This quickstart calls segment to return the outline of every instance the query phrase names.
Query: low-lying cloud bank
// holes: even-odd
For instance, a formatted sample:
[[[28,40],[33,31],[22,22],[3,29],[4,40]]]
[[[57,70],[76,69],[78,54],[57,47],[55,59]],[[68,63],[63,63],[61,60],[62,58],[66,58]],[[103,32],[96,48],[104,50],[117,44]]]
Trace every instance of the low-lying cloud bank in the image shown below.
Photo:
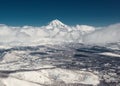
[[[91,26],[82,25],[70,26],[64,24],[58,20],[55,20],[51,22],[46,26],[36,27],[29,26],[17,27],[13,27],[5,25],[0,25],[0,44],[18,45],[31,44],[53,44],[57,43],[72,42],[82,42],[82,35],[89,33],[93,31],[94,31],[95,28]]]
[[[84,43],[91,44],[100,44],[113,43],[120,42],[120,23],[116,24],[115,24],[105,27],[101,27],[101,28],[97,30],[97,29],[93,32],[91,32],[91,33],[84,36],[83,35],[83,39]]]
[[[0,25],[0,45],[6,45],[4,44],[11,45],[22,45],[27,44],[25,45],[38,44],[54,44],[68,42],[82,43],[89,44],[103,44],[108,43],[119,42],[120,40],[120,24],[117,24],[111,25],[107,27],[100,27],[100,29],[98,29],[92,26],[83,25],[69,26],[64,24],[58,20],[53,20],[55,21],[49,22],[51,23],[46,26],[38,27],[27,26],[19,27],[15,27],[4,25]]]

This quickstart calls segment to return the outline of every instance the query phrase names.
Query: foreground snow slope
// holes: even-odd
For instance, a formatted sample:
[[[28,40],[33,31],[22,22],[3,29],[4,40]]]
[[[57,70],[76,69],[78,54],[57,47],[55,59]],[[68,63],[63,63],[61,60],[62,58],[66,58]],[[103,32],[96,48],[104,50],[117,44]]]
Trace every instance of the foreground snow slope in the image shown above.
[[[9,78],[4,79],[6,78],[2,79],[1,78],[0,86],[41,86],[43,85],[36,84],[31,82],[18,79],[11,77],[7,77]]]
[[[19,86],[23,85],[28,86],[33,86],[48,85],[56,84],[60,85],[58,84],[62,83],[70,84],[74,83],[89,84],[95,85],[99,84],[99,80],[98,76],[95,75],[89,72],[80,71],[72,70],[62,69],[56,68],[54,69],[44,69],[36,71],[21,72],[10,74],[8,78],[1,78],[1,82],[6,86],[17,86],[15,85]]]

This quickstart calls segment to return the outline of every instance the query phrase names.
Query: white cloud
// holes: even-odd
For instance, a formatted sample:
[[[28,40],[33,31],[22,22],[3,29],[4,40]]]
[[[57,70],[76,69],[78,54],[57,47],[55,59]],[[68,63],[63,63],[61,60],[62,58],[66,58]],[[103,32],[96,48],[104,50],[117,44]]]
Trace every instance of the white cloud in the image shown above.
[[[57,20],[53,21],[49,24],[50,25],[39,27],[26,26],[20,27],[13,27],[5,25],[0,25],[0,44],[18,45],[23,45],[42,44],[50,44],[68,42],[81,42],[87,44],[102,44],[114,42],[120,42],[120,24],[116,24],[105,27],[100,27],[100,28],[95,30],[95,27],[92,26],[82,25],[71,26],[65,25],[59,21],[58,20],[56,21]],[[57,25],[54,25],[55,24]]]
[[[5,43],[10,45],[12,42],[12,45],[20,43],[21,44],[22,42],[23,46],[25,44],[33,44],[35,43],[40,44],[45,43],[49,44],[50,43],[54,44],[55,43],[72,42],[80,42],[82,38],[82,35],[85,34],[86,34],[94,30],[94,27],[83,25],[79,26],[81,25],[73,26],[75,27],[68,26],[57,20],[52,21],[49,25],[40,27],[25,26],[21,27],[12,27],[5,25],[1,25],[0,28],[0,43],[6,44]]]
[[[84,43],[93,44],[104,44],[109,43],[120,42],[120,23],[116,24],[114,24],[107,27],[101,27],[101,29],[95,31],[89,34],[88,34],[85,36],[83,38]]]

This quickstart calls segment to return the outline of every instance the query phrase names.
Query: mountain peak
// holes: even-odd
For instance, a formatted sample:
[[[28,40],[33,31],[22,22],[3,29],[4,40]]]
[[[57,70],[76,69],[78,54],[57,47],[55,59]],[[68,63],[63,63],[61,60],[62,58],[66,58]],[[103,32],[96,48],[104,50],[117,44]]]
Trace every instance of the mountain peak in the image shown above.
[[[54,20],[49,23],[50,26],[58,27],[59,26],[66,26],[66,25],[62,23],[62,22],[57,19]]]

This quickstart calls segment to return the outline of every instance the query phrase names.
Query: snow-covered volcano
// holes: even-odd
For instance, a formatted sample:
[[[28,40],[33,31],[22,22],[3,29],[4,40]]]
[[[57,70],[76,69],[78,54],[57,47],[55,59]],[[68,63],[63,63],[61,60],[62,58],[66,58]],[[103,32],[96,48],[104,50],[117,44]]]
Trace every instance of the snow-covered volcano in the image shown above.
[[[56,19],[56,20],[51,21],[48,26],[50,27],[51,26],[53,28],[66,28],[68,26],[64,24],[60,21]]]

